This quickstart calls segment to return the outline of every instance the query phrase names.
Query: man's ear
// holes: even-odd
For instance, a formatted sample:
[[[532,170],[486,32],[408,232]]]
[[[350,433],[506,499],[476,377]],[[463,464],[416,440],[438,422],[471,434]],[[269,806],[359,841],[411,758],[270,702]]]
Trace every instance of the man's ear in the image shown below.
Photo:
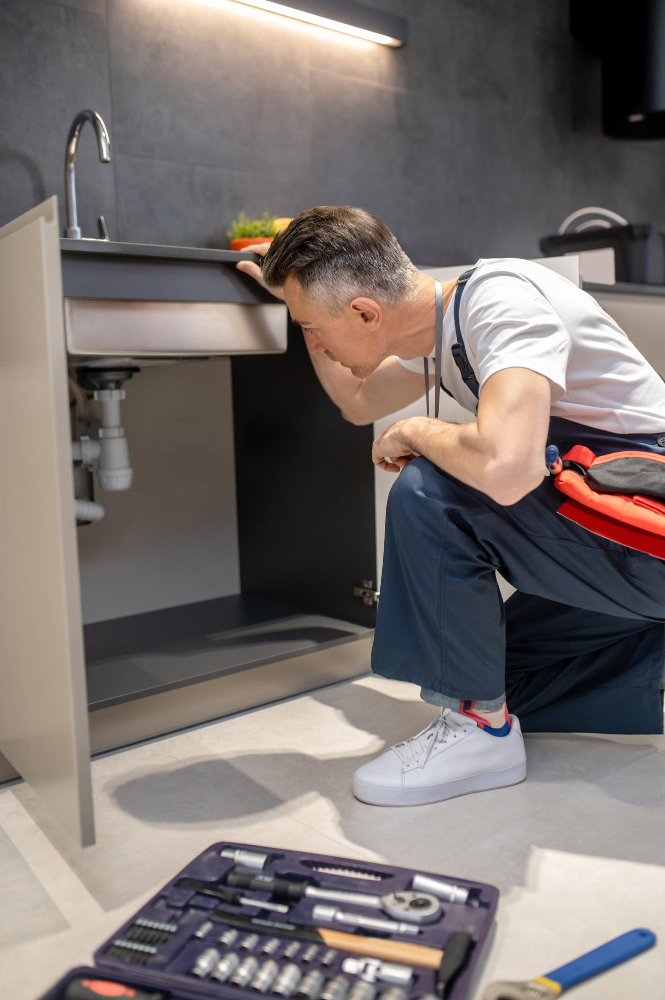
[[[380,305],[373,299],[366,297],[357,297],[350,302],[349,306],[355,315],[359,317],[368,329],[372,330],[377,329],[380,325],[382,317],[382,310]]]

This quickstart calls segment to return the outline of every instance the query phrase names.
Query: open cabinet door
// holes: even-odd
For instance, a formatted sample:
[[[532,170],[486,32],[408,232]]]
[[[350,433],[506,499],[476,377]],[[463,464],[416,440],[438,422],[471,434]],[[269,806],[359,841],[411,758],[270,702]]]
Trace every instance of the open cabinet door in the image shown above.
[[[41,797],[72,836],[84,846],[94,841],[88,724],[72,472],[57,203],[53,197],[0,230],[0,687],[0,752]]]

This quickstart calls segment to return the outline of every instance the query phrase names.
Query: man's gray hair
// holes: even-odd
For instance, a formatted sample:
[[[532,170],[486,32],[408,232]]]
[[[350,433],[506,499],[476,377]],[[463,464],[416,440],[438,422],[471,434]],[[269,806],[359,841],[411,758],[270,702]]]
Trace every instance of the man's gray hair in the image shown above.
[[[282,287],[288,275],[292,277],[330,313],[335,316],[356,296],[368,296],[380,303],[395,303],[409,296],[416,283],[418,272],[388,227],[370,212],[349,206],[315,207],[300,214],[275,238],[262,262],[262,274],[267,286]]]

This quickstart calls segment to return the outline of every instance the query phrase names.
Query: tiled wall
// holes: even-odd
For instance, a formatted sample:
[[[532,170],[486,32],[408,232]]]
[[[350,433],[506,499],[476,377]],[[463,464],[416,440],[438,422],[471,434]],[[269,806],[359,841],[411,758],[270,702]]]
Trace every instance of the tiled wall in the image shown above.
[[[52,193],[64,197],[63,161],[69,124],[77,111],[87,106],[101,112],[111,131],[113,163],[103,166],[97,161],[92,130],[86,124],[79,147],[78,182],[80,219],[85,235],[94,235],[97,214],[104,213],[113,240],[225,247],[228,224],[241,211],[292,215],[317,203],[352,203],[372,209],[391,226],[417,264],[461,264],[481,256],[538,254],[538,237],[555,230],[570,210],[588,204],[606,205],[636,221],[665,219],[665,144],[620,142],[600,135],[598,65],[569,38],[566,0],[364,0],[409,17],[410,44],[401,51],[360,43],[226,0],[0,0],[0,226]],[[228,361],[145,371],[128,383],[123,415],[136,476],[132,491],[97,497],[108,508],[105,521],[78,532],[84,619],[89,622],[217,597],[238,590],[238,574]]]
[[[224,247],[229,223],[241,210],[291,215],[315,204],[349,202],[371,208],[391,226],[414,259],[421,264],[443,264],[502,254],[536,255],[539,236],[554,231],[568,212],[587,203],[605,205],[637,221],[665,218],[664,143],[627,143],[601,136],[598,65],[568,36],[567,0],[365,0],[409,17],[410,45],[398,51],[351,40],[223,0],[0,0],[0,225],[49,194],[63,195],[63,161],[67,128],[75,112],[86,106],[100,111],[111,131],[113,162],[105,167],[96,162],[91,129],[82,135],[78,176],[80,213],[85,232],[92,236],[97,213],[105,213],[112,239]]]

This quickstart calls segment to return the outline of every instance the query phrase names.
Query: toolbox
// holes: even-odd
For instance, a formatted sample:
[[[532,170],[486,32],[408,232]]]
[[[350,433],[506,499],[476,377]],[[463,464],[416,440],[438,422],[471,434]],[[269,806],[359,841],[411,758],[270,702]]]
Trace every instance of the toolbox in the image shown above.
[[[70,970],[40,1000],[91,1000],[114,997],[120,1000],[257,1000],[262,995],[270,1000],[462,1000],[468,997],[480,959],[492,929],[500,891],[491,885],[371,862],[222,841],[203,851],[102,945],[94,955],[95,967],[85,966]]]

